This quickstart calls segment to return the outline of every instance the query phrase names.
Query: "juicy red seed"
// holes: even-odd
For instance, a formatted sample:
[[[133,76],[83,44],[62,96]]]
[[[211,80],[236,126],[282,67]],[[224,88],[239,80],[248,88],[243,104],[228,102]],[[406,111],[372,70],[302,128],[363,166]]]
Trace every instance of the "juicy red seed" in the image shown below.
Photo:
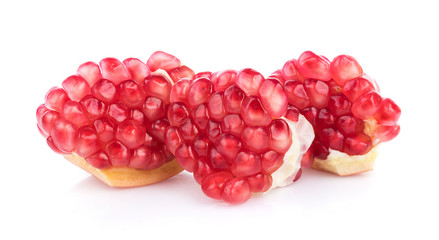
[[[194,166],[194,170],[193,174],[196,181],[201,185],[204,178],[210,174],[214,172],[211,166],[208,164],[206,159],[204,158],[203,158],[198,161],[195,162]]]
[[[99,136],[101,141],[105,143],[113,139],[114,135],[114,126],[112,122],[105,118],[101,118],[103,119],[99,119],[94,122],[94,126]]]
[[[314,141],[313,144],[313,153],[315,157],[320,159],[323,160],[327,159],[327,157],[329,154],[329,148],[325,146],[321,143],[317,141]]]
[[[300,112],[299,111],[296,107],[290,106],[288,106],[287,111],[285,115],[285,119],[286,118],[294,122],[297,122],[298,121]]]
[[[193,141],[198,134],[198,130],[195,125],[194,125],[190,119],[188,119],[184,122],[183,122],[180,128],[180,131],[182,136],[184,140],[189,141]]]
[[[244,147],[254,152],[258,153],[262,153],[266,151],[268,149],[269,145],[269,134],[266,128],[262,127],[253,127],[249,126],[244,129],[241,138]]]
[[[363,155],[367,153],[372,147],[372,143],[371,138],[367,135],[363,133],[359,133],[361,134],[353,135],[355,136],[346,137],[344,141],[344,152],[345,152],[350,155]]]
[[[302,53],[298,60],[298,64],[300,73],[306,78],[309,78],[316,79],[324,81],[329,81],[331,78],[330,68],[330,64],[328,60],[322,57],[317,55],[310,51],[305,51],[307,52]]]
[[[378,126],[375,130],[372,137],[380,142],[384,142],[389,141],[396,137],[399,134],[400,130],[400,126],[398,125],[394,126]]]
[[[170,102],[181,102],[187,104],[188,104],[187,99],[191,82],[190,80],[186,79],[182,79],[180,80],[174,84],[170,93]]]
[[[50,133],[54,143],[61,151],[66,152],[71,152],[76,148],[78,130],[76,126],[70,122],[66,120],[62,119],[59,119],[54,122],[53,127]]]
[[[79,66],[79,67],[77,70],[77,74],[83,77],[87,82],[90,87],[92,87],[95,83],[101,79],[102,79],[102,77],[99,66],[96,63],[92,62],[87,62],[83,64]]]
[[[164,102],[160,99],[155,97],[147,97],[143,105],[143,111],[146,116],[148,120],[153,121],[166,116],[166,106]]]
[[[54,87],[48,91],[45,97],[45,106],[49,109],[54,110],[58,112],[61,112],[65,101],[69,100],[67,93],[62,89],[60,88]]]
[[[182,167],[186,170],[190,172],[193,172],[194,164],[195,160],[195,156],[193,148],[185,143],[183,143],[177,148],[175,152],[175,156],[177,161],[180,165]]]
[[[262,106],[261,103],[258,98],[254,97],[246,97],[242,105],[241,114],[245,123],[250,126],[266,126],[270,123],[272,118],[268,114]]]
[[[74,75],[73,75],[64,80],[62,84],[63,88],[66,92],[70,99],[71,99],[75,101],[79,101],[90,92],[90,88],[86,80],[80,76]]]
[[[208,157],[213,168],[217,170],[224,170],[229,168],[229,162],[213,147],[209,149]]]
[[[81,100],[81,103],[84,108],[85,112],[86,112],[88,117],[90,120],[94,120],[101,117],[106,111],[106,107],[105,103],[90,95],[88,96],[87,96]]]
[[[364,123],[362,120],[355,117],[351,115],[346,115],[341,117],[337,120],[336,125],[337,129],[339,129],[342,134],[349,135],[356,133],[360,133],[364,131]]]
[[[188,117],[189,115],[189,113],[186,107],[183,103],[178,102],[176,103],[171,103],[168,108],[168,114],[167,112],[168,119],[171,125],[179,127]]]
[[[259,93],[262,103],[264,107],[271,116],[278,117],[284,116],[287,110],[288,100],[287,96],[284,89],[282,85],[278,80],[274,79],[266,79],[261,85],[259,89]]]
[[[379,108],[382,101],[381,97],[378,93],[374,92],[370,92],[366,94],[357,99],[352,105],[352,111],[353,115],[361,119],[367,119],[375,114],[378,109]]]
[[[209,120],[208,114],[208,110],[206,104],[202,104],[193,109],[193,110],[191,114],[192,120],[193,118],[194,123],[197,127],[199,129],[202,131],[206,130],[207,125]]]
[[[226,89],[226,90],[224,94],[224,103],[226,111],[230,113],[235,113],[239,114],[241,111],[241,106],[245,97],[245,95],[243,91],[235,85],[233,85]]]
[[[297,173],[293,181],[294,182],[298,181],[301,177],[302,173],[302,168],[300,168]]]
[[[151,155],[149,164],[143,169],[155,169],[163,165],[167,160],[166,154],[161,150],[159,149],[153,149]]]
[[[211,77],[211,80],[213,84],[215,92],[216,91],[224,91],[230,86],[235,83],[236,75],[237,77],[237,72],[234,70],[225,70],[225,71],[213,73]]]
[[[188,97],[188,102],[191,107],[195,107],[200,104],[207,102],[211,94],[212,94],[213,88],[212,84],[210,80],[205,78],[199,78],[194,81],[191,86],[189,90]]]
[[[110,103],[116,100],[118,92],[117,91],[116,85],[110,81],[105,79],[104,79],[97,81],[91,90],[92,94],[93,95],[100,100],[107,103]]]
[[[317,108],[313,107],[309,107],[302,110],[302,113],[309,122],[315,127],[316,125],[316,120],[318,112]]]
[[[277,170],[281,167],[283,163],[283,157],[285,156],[274,151],[268,151],[262,155],[262,159],[261,163],[262,171],[268,174],[271,174]]]
[[[292,144],[292,134],[288,125],[283,119],[276,119],[271,122],[271,123],[268,128],[269,130],[269,147],[270,149],[280,153],[286,153],[289,149]]]
[[[36,113],[36,117],[38,125],[38,126],[42,126],[41,125],[42,116],[50,110],[43,104],[42,104],[37,108]]]
[[[209,120],[207,126],[207,132],[209,140],[213,143],[215,143],[218,139],[222,133],[222,131],[221,127],[219,123],[213,120]]]
[[[350,56],[344,55],[340,55],[333,59],[333,60],[330,65],[331,74],[333,78],[338,84],[342,86],[348,81],[352,79],[354,79],[363,75],[363,71],[356,59]]]
[[[206,157],[208,153],[209,149],[210,143],[208,139],[202,135],[200,135],[194,140],[193,145],[193,147],[195,151],[199,157]]]
[[[308,149],[302,157],[301,162],[301,167],[303,167],[308,168],[312,166],[314,159],[314,147],[312,144],[310,148],[308,148]]]
[[[119,88],[120,100],[124,103],[130,107],[134,107],[141,106],[141,104],[144,100],[145,96],[140,86],[136,82],[132,80],[122,82],[119,86]]]
[[[257,173],[259,174],[256,174],[247,178],[248,184],[249,182],[251,192],[265,192],[269,190],[272,184],[272,178],[270,175],[262,173]]]
[[[369,92],[374,90],[374,88],[371,82],[365,78],[359,78],[348,81],[343,87],[342,93],[352,102],[356,101],[358,98]]]
[[[47,134],[45,135],[50,135],[50,133],[52,129],[55,122],[59,119],[61,119],[61,115],[57,112],[53,111],[48,111],[42,115],[41,120],[41,129]]]
[[[150,147],[154,148],[159,147],[159,142],[155,139],[147,132],[145,135],[145,141],[144,145]]]
[[[181,66],[173,69],[168,72],[169,75],[173,81],[175,83],[181,79],[185,78],[186,79],[191,79],[193,78],[195,74],[192,69],[191,69],[186,66]]]
[[[150,127],[151,129],[150,131],[152,135],[162,142],[164,142],[164,138],[166,131],[167,127],[169,127],[169,122],[165,119],[160,119],[153,122],[152,123]]]
[[[77,125],[79,127],[83,126],[88,124],[88,120],[86,112],[82,105],[78,102],[72,101],[66,101],[63,108],[62,112],[62,116],[66,119]]]
[[[332,128],[326,128],[319,132],[319,139],[321,143],[325,146],[335,150],[342,151],[343,149],[343,143],[344,137],[339,131]]]
[[[109,80],[114,83],[118,84],[123,81],[132,79],[131,75],[123,63],[118,60],[114,58],[104,58],[106,59],[102,59],[99,63],[101,69],[102,75],[103,78]]]
[[[309,98],[302,83],[298,81],[294,80],[288,80],[290,81],[286,81],[284,88],[287,95],[289,104],[290,104],[298,108],[298,109],[302,109],[309,106],[310,104]]]
[[[249,68],[239,71],[236,77],[236,84],[241,90],[245,92],[247,96],[258,96],[258,92],[261,85],[264,80],[264,77],[258,72],[252,69]]]
[[[62,155],[68,154],[70,153],[66,152],[65,152],[61,150],[55,145],[51,136],[49,136],[48,138],[47,136],[46,142],[51,149],[55,152],[59,154],[64,154]]]
[[[318,115],[316,119],[316,123],[317,127],[321,129],[332,126],[335,124],[335,119],[328,109],[325,108],[320,110]]]
[[[181,135],[176,127],[169,127],[166,131],[165,138],[165,142],[167,147],[171,153],[175,154],[175,150],[180,146],[183,141],[181,137]]]
[[[207,105],[208,107],[208,112],[210,117],[217,121],[221,121],[224,117],[226,114],[226,112],[223,101],[223,95],[221,92],[217,92],[212,95],[208,101]]]
[[[202,181],[201,186],[202,190],[204,194],[211,198],[218,199],[222,199],[222,195],[224,187],[226,182],[233,178],[232,174],[228,172],[222,171],[223,172],[218,172],[207,175]]]
[[[109,105],[107,113],[107,116],[119,123],[123,122],[124,121],[130,117],[130,113],[128,107],[121,103],[117,103]]]
[[[236,204],[245,202],[249,199],[251,195],[250,186],[247,180],[240,178],[233,178],[225,184],[222,197],[223,197],[224,201]]]
[[[138,83],[138,84],[142,84],[144,79],[149,76],[150,76],[151,73],[145,63],[136,58],[128,58],[123,61],[123,62],[132,77],[132,79]]]
[[[385,98],[381,103],[381,104],[374,116],[378,124],[388,126],[393,126],[397,125],[398,120],[401,114],[401,110],[391,99],[387,98]]]
[[[350,114],[351,112],[351,103],[344,95],[340,94],[341,95],[335,95],[331,96],[328,103],[328,107],[332,114],[333,114],[338,117],[343,115]]]
[[[228,163],[232,163],[238,153],[238,152],[241,148],[241,144],[240,140],[236,136],[229,134],[226,133],[221,136],[215,144],[216,150],[223,156],[224,156]]]
[[[260,156],[253,153],[247,152],[240,152],[237,156],[234,162],[231,167],[231,170],[234,176],[241,177],[242,177],[250,176],[257,173],[261,171],[261,160]]]
[[[335,82],[334,80],[331,80],[327,82],[327,83],[329,87],[329,91],[331,95],[341,94],[342,92],[342,87]]]
[[[317,80],[311,79],[307,79],[304,84],[307,94],[312,105],[318,108],[322,108],[327,106],[329,99],[329,88],[327,84],[325,82]]]
[[[78,155],[84,158],[88,157],[93,154],[97,152],[101,148],[101,144],[96,133],[95,132],[92,127],[83,127],[78,130],[78,139],[75,151]]]
[[[131,119],[132,119],[143,125],[144,123],[145,125],[145,116],[143,112],[141,110],[137,109],[131,109],[131,113],[130,115]]]
[[[283,85],[286,81],[287,80],[283,77],[282,73],[283,72],[279,69],[277,70],[270,75],[267,79],[275,79],[282,83]]]
[[[304,80],[302,75],[299,70],[298,62],[296,59],[292,59],[292,60],[286,62],[283,67],[282,70],[282,75],[285,79],[286,80],[297,80],[302,81]]]
[[[144,90],[147,96],[151,96],[159,98],[163,101],[167,103],[169,103],[169,98],[172,86],[170,82],[162,76],[154,75],[152,75],[144,79]]]
[[[103,169],[111,166],[111,164],[107,156],[104,152],[100,151],[99,152],[85,159],[88,163],[94,167],[99,169]]]
[[[235,114],[230,114],[232,115],[226,115],[222,121],[221,123],[221,127],[223,131],[223,132],[232,134],[239,137],[241,134],[245,126],[243,121],[239,115]]]
[[[181,64],[180,60],[178,59],[174,56],[167,53],[161,51],[157,51],[152,54],[148,60],[147,63],[148,68],[153,72],[159,69],[163,69],[166,71],[168,71],[172,69],[180,66]]]
[[[141,146],[136,149],[133,152],[129,165],[130,168],[141,169],[146,169],[150,163],[152,158],[152,151],[149,147],[143,146]]]
[[[117,141],[113,141],[106,146],[106,152],[111,163],[113,167],[124,167],[128,166],[131,156],[129,149],[119,142]]]
[[[211,79],[212,75],[212,72],[211,72],[205,71],[207,72],[200,72],[196,74],[195,75],[193,78],[193,79],[202,78],[206,78]]]
[[[118,125],[118,126],[116,130],[116,139],[118,140],[128,148],[131,149],[137,148],[145,142],[145,137],[146,131],[145,127],[134,120],[127,120]]]
[[[45,138],[47,138],[49,136],[47,132],[46,134],[45,130],[44,132],[41,127],[37,124],[37,128],[42,136]]]

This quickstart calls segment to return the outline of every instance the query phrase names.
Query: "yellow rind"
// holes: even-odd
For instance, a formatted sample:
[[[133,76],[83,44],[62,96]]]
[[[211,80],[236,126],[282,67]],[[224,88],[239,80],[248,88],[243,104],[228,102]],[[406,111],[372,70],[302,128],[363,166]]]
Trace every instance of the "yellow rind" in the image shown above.
[[[124,167],[112,167],[105,169],[98,169],[92,166],[85,161],[82,157],[75,155],[65,155],[64,157],[75,165],[79,167],[88,172],[109,186],[114,187],[132,187],[143,186],[159,182],[169,178],[181,172],[183,169],[177,162],[175,159],[162,165],[161,167],[155,169],[149,170],[140,170]]]

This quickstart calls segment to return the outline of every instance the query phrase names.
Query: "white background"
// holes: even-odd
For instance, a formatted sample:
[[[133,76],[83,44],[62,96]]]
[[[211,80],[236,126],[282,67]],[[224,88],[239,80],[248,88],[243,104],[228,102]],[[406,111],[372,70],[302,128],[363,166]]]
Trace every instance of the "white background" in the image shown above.
[[[365,239],[409,237],[419,239],[438,239],[439,133],[438,129],[439,65],[438,8],[433,1],[363,1],[226,1],[156,1],[73,1],[69,4],[58,1],[1,1],[0,6],[0,75],[0,142],[1,159],[0,182],[0,239],[114,239],[184,239],[250,239],[254,238],[311,239]],[[283,66],[284,62],[308,49],[331,58],[339,54],[348,54],[356,57],[365,71],[379,82],[383,95],[394,99],[402,109],[400,136],[383,146],[374,171],[351,177],[340,177],[307,169],[297,184],[272,191],[267,196],[253,198],[243,205],[231,206],[205,197],[189,174],[181,174],[169,180],[152,186],[130,189],[111,189],[51,151],[36,129],[35,111],[48,89],[60,83],[85,61],[98,61],[105,57],[137,57],[145,61],[157,49],[174,54],[195,71],[254,68],[266,75]]]

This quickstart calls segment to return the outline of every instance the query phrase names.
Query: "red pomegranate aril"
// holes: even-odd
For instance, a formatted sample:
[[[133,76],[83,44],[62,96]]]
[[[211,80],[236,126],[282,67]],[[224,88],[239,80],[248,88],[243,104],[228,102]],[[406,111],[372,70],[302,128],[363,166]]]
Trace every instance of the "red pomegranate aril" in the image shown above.
[[[213,147],[209,149],[208,158],[209,159],[212,166],[215,170],[225,170],[229,168],[229,162]]]
[[[243,151],[243,152],[238,153],[237,157],[236,158],[231,167],[231,170],[234,176],[241,177],[251,176],[252,175],[257,173],[261,171],[261,160],[260,156],[253,153]]]
[[[105,103],[90,95],[82,99],[80,102],[84,108],[85,111],[87,115],[88,119],[92,121],[99,118],[104,115],[106,111],[106,107]]]
[[[289,104],[290,104],[299,109],[302,109],[309,106],[310,105],[310,101],[308,96],[302,83],[298,81],[294,80],[290,80],[285,82],[284,88],[287,95]]]
[[[116,130],[116,139],[118,140],[128,148],[131,149],[137,148],[145,142],[145,137],[146,131],[145,127],[134,120],[127,120],[118,125],[118,126]]]
[[[123,62],[130,74],[133,80],[137,82],[139,84],[143,84],[144,79],[149,76],[150,76],[151,73],[145,63],[136,58],[128,58],[123,61]]]
[[[361,119],[367,119],[374,115],[380,106],[382,100],[381,96],[377,93],[373,91],[366,94],[357,99],[352,105],[352,107],[351,107],[353,115]]]
[[[207,105],[206,104],[202,104],[193,109],[193,110],[191,114],[192,120],[193,118],[194,123],[200,131],[205,131],[209,120],[208,113]]]
[[[83,107],[79,102],[71,101],[66,101],[63,108],[62,112],[62,116],[66,119],[67,119],[79,127],[83,126],[88,124],[88,120],[85,109]]]
[[[241,88],[240,89],[244,91],[247,96],[258,96],[259,89],[261,85],[264,80],[264,77],[258,72],[252,69],[249,68],[239,71],[236,77],[236,85]]]
[[[189,113],[185,105],[184,104],[179,102],[174,102],[176,103],[171,103],[168,108],[168,114],[167,112],[168,119],[171,125],[179,127],[189,116]]]
[[[282,166],[283,162],[284,155],[278,153],[274,151],[268,151],[262,155],[261,165],[262,169],[262,171],[268,174],[271,174],[277,170]]]
[[[319,136],[318,136],[321,143],[325,146],[335,150],[342,151],[343,151],[343,144],[344,136],[337,130],[333,128],[326,128],[319,132]]]
[[[113,141],[106,146],[106,152],[111,163],[113,167],[124,167],[128,166],[131,156],[129,149],[121,143],[117,141]]]
[[[245,202],[246,201],[250,198],[251,194],[249,182],[244,179],[240,178],[234,178],[224,184],[223,196],[222,194],[223,199],[227,202],[236,204]]]
[[[363,155],[367,153],[372,147],[372,143],[371,138],[367,135],[363,133],[359,133],[359,134],[351,136],[345,138],[344,143],[344,152],[345,152],[350,155]]]
[[[41,124],[40,126],[43,131],[45,134],[45,135],[49,136],[55,122],[59,119],[61,119],[61,115],[57,112],[48,110],[50,111],[48,111],[42,115],[41,120]]]
[[[148,68],[153,72],[159,69],[164,69],[162,70],[168,71],[172,69],[180,66],[181,64],[180,60],[174,56],[167,53],[161,51],[157,51],[152,54],[148,60],[147,63]]]
[[[111,166],[111,164],[107,156],[104,152],[100,151],[95,154],[85,159],[89,164],[96,168],[100,169],[104,169]]]
[[[109,80],[114,83],[118,84],[126,80],[128,80],[132,79],[131,75],[127,69],[124,64],[117,59],[113,58],[104,58],[106,59],[102,59],[99,63],[101,69],[102,75],[103,78]]]
[[[226,159],[228,163],[232,163],[241,148],[241,143],[239,138],[233,135],[229,134],[226,133],[221,136],[215,144],[215,147],[218,152]]]
[[[166,106],[164,102],[160,99],[155,97],[147,97],[143,105],[143,111],[149,121],[153,121],[162,118],[166,116]]]
[[[131,119],[135,120],[136,121],[140,124],[142,125],[146,124],[150,124],[147,122],[145,122],[146,120],[145,116],[142,110],[138,109],[131,109],[131,113],[130,115]]]
[[[165,142],[167,147],[171,153],[175,154],[175,150],[180,146],[183,141],[180,133],[177,127],[173,127],[171,126],[166,130],[165,137]]]
[[[316,124],[316,120],[318,112],[318,109],[314,107],[309,107],[302,110],[302,113],[305,117],[312,125],[315,129]]]
[[[210,80],[206,78],[199,78],[194,81],[191,86],[189,90],[188,97],[188,102],[191,107],[195,107],[200,104],[207,102],[210,96],[213,91],[213,86]]]
[[[298,62],[296,59],[292,59],[292,60],[286,62],[282,70],[282,75],[285,79],[286,80],[295,80],[302,81],[304,80],[302,75],[299,70]]]
[[[83,127],[78,130],[78,139],[75,151],[75,153],[84,158],[88,157],[93,154],[100,150],[101,146],[101,144],[96,133],[95,132],[92,127]]]
[[[207,157],[208,152],[209,150],[210,144],[209,139],[202,135],[200,135],[194,140],[193,145],[194,151],[196,152],[199,157]]]
[[[289,119],[290,121],[297,122],[299,118],[300,111],[295,107],[291,106],[288,106],[287,109],[287,111],[285,115],[285,118]]]
[[[231,179],[233,178],[233,176],[230,172],[220,171],[222,172],[218,172],[210,174],[209,174],[202,180],[201,187],[204,194],[211,198],[216,199],[222,199],[222,196],[225,184]]]
[[[53,127],[50,133],[54,143],[61,151],[70,153],[71,152],[75,149],[77,141],[77,137],[78,131],[77,126],[76,126],[72,123],[66,120],[62,119],[58,119],[53,123]]]
[[[133,152],[129,165],[130,168],[141,169],[143,169],[147,168],[151,161],[152,155],[152,151],[150,148],[143,145],[137,148],[138,149],[133,150]]]
[[[151,96],[159,98],[166,103],[169,103],[169,99],[170,93],[172,86],[170,82],[162,76],[156,75],[152,75],[144,79],[144,90],[147,96]]]
[[[153,169],[155,169],[163,165],[167,160],[166,154],[160,149],[153,149],[150,157],[150,161],[149,163],[144,169],[148,170]]]
[[[172,88],[170,95],[170,101],[173,102],[181,102],[187,104],[188,104],[187,99],[191,82],[189,79],[182,79],[177,82],[176,82]]]
[[[115,103],[108,106],[107,116],[111,119],[118,123],[120,123],[124,121],[130,117],[130,113],[128,107],[121,103]]]
[[[363,75],[363,70],[355,58],[352,57],[347,55],[340,55],[333,59],[333,60],[330,65],[331,74],[333,78],[340,86],[344,86],[345,83],[350,80],[355,78],[360,77]]]
[[[193,78],[195,74],[192,69],[191,69],[186,66],[181,66],[170,70],[168,73],[171,78],[173,81],[175,83],[181,79],[185,78],[187,79],[191,79]]]
[[[342,94],[342,90],[343,90],[341,86],[337,84],[334,80],[331,80],[327,82],[329,89],[330,96],[331,95],[333,95]]]
[[[40,127],[41,125],[42,116],[49,111],[51,111],[43,104],[42,104],[37,108],[36,113],[36,117],[38,126]]]
[[[302,175],[302,168],[300,168],[297,173],[293,181],[294,182],[298,181],[301,177]]]
[[[357,99],[365,94],[374,90],[374,88],[371,82],[362,76],[361,78],[357,78],[352,80],[347,81],[342,90],[343,94],[352,102],[356,101]]]
[[[259,94],[263,105],[266,110],[271,116],[275,117],[279,117],[284,116],[287,110],[288,103],[288,99],[284,89],[282,85],[278,80],[274,79],[266,79],[261,85],[259,89]]]
[[[249,182],[251,192],[265,192],[269,190],[272,184],[272,178],[270,175],[262,173],[259,173],[249,177],[247,177],[248,184]]]
[[[144,101],[145,95],[142,90],[138,83],[132,80],[128,80],[121,83],[120,83],[119,87],[119,91],[120,99],[123,103],[130,107],[140,107],[143,101]]]
[[[243,91],[235,85],[233,85],[226,89],[224,93],[224,103],[226,111],[230,113],[234,113],[239,114],[241,111],[241,107],[245,97],[245,95]]]
[[[339,129],[342,134],[349,135],[356,133],[360,133],[364,131],[364,123],[362,120],[355,117],[351,115],[344,115],[346,116],[342,116],[337,120],[336,125],[337,129]]]
[[[83,64],[79,66],[79,67],[77,70],[77,74],[83,77],[87,82],[90,87],[91,87],[98,81],[102,79],[102,77],[101,72],[99,67],[96,63],[92,62],[87,62]]]
[[[344,115],[350,114],[351,112],[351,103],[344,95],[340,94],[336,95],[334,95],[330,97],[328,104],[328,107],[331,113],[335,115],[337,117]]]
[[[314,141],[312,145],[313,145],[313,155],[317,158],[321,159],[322,160],[326,160],[328,155],[329,155],[329,147],[325,146],[321,143],[318,141]],[[312,165],[312,162],[311,163]]]
[[[387,98],[386,98],[384,99],[383,99],[378,109],[374,115],[375,120],[376,120],[379,125],[392,126],[398,125],[397,124],[398,120],[401,114],[401,110],[391,99]]]
[[[166,131],[167,127],[169,127],[169,123],[167,119],[160,119],[151,123],[150,130],[151,135],[153,136],[162,142],[164,142],[164,138]]]
[[[398,125],[394,126],[377,126],[373,134],[373,138],[374,140],[378,140],[380,142],[386,142],[391,140],[397,136],[399,134],[400,130],[400,126]]]
[[[218,139],[222,133],[221,125],[217,122],[213,120],[209,120],[207,124],[207,133],[209,140],[213,143],[215,143]]]
[[[226,112],[223,101],[223,95],[221,92],[217,92],[212,95],[208,101],[207,105],[208,107],[208,112],[210,117],[217,121],[221,121],[224,117],[226,114]]]
[[[300,73],[305,77],[303,78],[309,78],[316,79],[324,81],[329,81],[331,78],[330,68],[330,64],[328,60],[322,57],[317,55],[310,51],[305,51],[307,52],[302,53],[298,60],[298,65]]]
[[[271,122],[271,123],[268,128],[269,130],[269,148],[279,153],[286,153],[289,149],[292,144],[292,134],[288,125],[283,119],[276,119]]]
[[[91,89],[91,92],[93,96],[106,103],[110,103],[115,101],[116,100],[118,96],[116,95],[118,94],[116,86],[114,83],[108,80],[104,79],[97,81]]]
[[[286,82],[286,80],[282,74],[282,70],[279,69],[277,70],[270,75],[269,76],[267,79],[275,79],[279,81],[282,85]]]
[[[114,126],[112,122],[105,118],[101,118],[103,119],[99,119],[94,122],[94,126],[99,136],[101,141],[105,143],[113,139],[114,135]]]
[[[207,159],[206,158],[202,158],[194,164],[194,170],[193,174],[195,179],[197,182],[197,183],[201,185],[204,178],[210,174],[213,173],[212,167],[207,163]]]
[[[336,120],[335,119],[328,109],[325,108],[320,110],[318,116],[317,114],[316,123],[316,127],[320,129],[321,129],[332,126],[334,125]]]
[[[49,136],[48,138],[47,136],[46,142],[51,149],[55,152],[59,154],[66,155],[64,154],[69,154],[69,152],[66,152],[61,150],[55,145],[51,136]]]
[[[86,80],[80,76],[74,75],[73,75],[64,80],[62,84],[63,89],[64,89],[71,100],[75,101],[79,101],[90,92],[90,88]]]
[[[145,135],[145,140],[144,145],[149,147],[154,148],[159,147],[159,145],[158,141],[151,136],[147,131]]]
[[[49,109],[54,110],[58,112],[61,112],[63,108],[64,103],[69,99],[67,94],[62,88],[54,87],[48,91],[45,97],[45,106]]]
[[[211,80],[213,84],[215,92],[216,91],[224,91],[230,86],[235,83],[235,81],[237,73],[235,70],[226,70],[224,71],[212,73]]]
[[[314,161],[314,147],[312,144],[311,147],[306,151],[302,157],[301,162],[301,167],[303,168],[307,168],[311,167]]]
[[[270,123],[272,118],[268,114],[262,106],[262,105],[258,98],[254,97],[246,97],[242,105],[241,114],[245,123],[250,126],[266,126]]]
[[[269,134],[266,128],[262,127],[253,127],[249,126],[244,129],[241,137],[242,143],[245,148],[257,153],[261,153],[266,152],[269,146]]]
[[[230,114],[232,115],[226,115],[222,121],[221,123],[221,127],[224,133],[230,133],[236,136],[241,136],[241,134],[245,126],[243,121],[239,115],[235,114]]]
[[[325,82],[313,79],[306,79],[304,83],[305,90],[307,94],[312,105],[318,108],[323,108],[327,106],[328,105],[329,97],[329,88],[327,84]]]
[[[212,75],[212,72],[207,71],[205,72],[200,72],[195,74],[193,78],[194,79],[202,78],[206,78],[211,79]]]
[[[198,134],[198,130],[195,125],[194,125],[190,119],[186,119],[186,121],[182,123],[181,127],[180,128],[181,135],[185,141],[193,141]]]
[[[192,146],[189,145],[185,143],[183,143],[177,148],[175,152],[175,156],[177,161],[180,165],[182,167],[186,170],[190,172],[192,172],[194,167],[195,157],[194,151],[192,147]]]

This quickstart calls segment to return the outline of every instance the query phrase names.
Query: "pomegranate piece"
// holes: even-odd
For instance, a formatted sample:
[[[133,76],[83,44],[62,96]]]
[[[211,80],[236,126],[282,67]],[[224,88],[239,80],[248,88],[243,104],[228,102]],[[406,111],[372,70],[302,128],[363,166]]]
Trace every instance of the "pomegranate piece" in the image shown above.
[[[310,105],[310,101],[308,96],[302,83],[298,81],[294,80],[292,80],[285,82],[284,88],[288,98],[288,103],[293,106],[299,109],[303,109],[309,106]]]
[[[153,53],[148,60],[147,63],[148,68],[153,72],[159,69],[163,69],[163,70],[167,71],[171,70],[180,66],[181,64],[180,60],[174,56],[167,53],[160,51],[156,51],[158,52]]]
[[[243,91],[244,91],[247,96],[257,96],[258,94],[259,89],[261,85],[264,80],[264,77],[258,72],[252,69],[247,68],[240,71],[238,73],[236,77],[236,85]]]
[[[317,80],[312,79],[309,79],[305,80],[304,85],[306,91],[312,105],[318,108],[322,108],[327,106],[328,105],[329,97],[329,87],[325,82]]]
[[[284,116],[287,110],[288,101],[287,96],[284,89],[282,85],[278,80],[274,79],[266,79],[261,85],[259,89],[259,93],[262,103],[264,107],[270,115],[276,117],[280,117]]]
[[[360,134],[348,137],[344,139],[344,152],[345,152],[350,155],[362,155],[367,153],[372,147],[372,143],[371,138],[367,135],[363,133],[360,133]]]
[[[322,57],[317,55],[311,51],[307,51],[307,52],[302,53],[298,60],[298,65],[300,73],[304,76],[304,78],[321,80],[324,81],[328,81],[331,79],[330,64],[328,60]]]
[[[77,71],[77,75],[78,75],[85,79],[90,87],[94,86],[94,84],[98,81],[102,79],[102,75],[99,67],[96,63],[92,62],[87,62],[81,65],[80,65]]]
[[[53,126],[51,130],[50,135],[52,137],[54,145],[58,147],[61,151],[68,153],[72,152],[75,148],[76,147],[78,130],[76,126],[72,123],[66,120],[62,119],[57,119],[53,124]]]
[[[224,201],[232,203],[241,203],[245,202],[249,199],[251,195],[250,186],[247,180],[240,178],[233,178],[225,184],[223,192],[223,196]]]
[[[145,95],[156,97],[160,99],[166,103],[169,103],[169,96],[171,89],[172,86],[170,82],[162,76],[154,75],[152,75],[144,79],[144,90],[147,94]]]
[[[371,92],[362,96],[355,101],[352,105],[352,111],[353,115],[361,119],[367,119],[374,115],[380,106],[382,99],[380,95],[376,92]]]
[[[235,83],[236,75],[237,77],[237,72],[234,70],[225,70],[227,71],[217,72],[212,74],[211,78],[210,78],[213,84],[215,92],[216,91],[224,91],[230,86]]]
[[[181,66],[170,70],[168,73],[174,83],[175,83],[181,79],[185,78],[186,79],[191,79],[193,78],[195,74],[192,69],[191,69],[186,66]]]
[[[86,80],[80,76],[74,75],[73,75],[64,80],[62,84],[63,88],[66,92],[69,98],[74,101],[80,101],[85,95],[89,94],[90,88]]]
[[[346,82],[346,83],[343,87],[343,93],[351,102],[355,101],[360,97],[369,92],[374,90],[374,87],[370,81],[365,78],[358,78],[351,80]]]
[[[286,62],[283,67],[281,73],[281,74],[285,80],[296,80],[303,81],[304,79],[299,69],[298,62],[296,59],[292,59],[292,60]]]
[[[49,109],[54,110],[58,112],[61,112],[63,108],[64,103],[68,100],[69,100],[67,93],[61,88],[53,87],[55,88],[50,89],[46,95],[45,100],[45,106]]]
[[[391,99],[385,98],[387,99],[383,99],[377,111],[374,116],[374,117],[378,124],[386,126],[393,126],[397,125],[397,122],[401,114],[401,110]]]
[[[137,82],[132,80],[122,82],[119,86],[119,90],[120,100],[125,104],[130,107],[140,107],[143,102],[145,98],[145,95],[143,91]]]
[[[149,68],[140,60],[136,58],[128,58],[123,61],[123,63],[130,74],[132,78],[132,80],[136,81],[138,84],[142,84],[143,80],[149,76],[150,76],[151,72]]]
[[[363,74],[363,70],[355,58],[352,57],[347,55],[340,55],[333,59],[333,60],[330,65],[330,68],[332,77],[340,86],[344,86],[344,84],[348,81],[362,76]]]
[[[206,78],[199,78],[194,81],[191,86],[189,90],[188,97],[188,102],[191,107],[193,107],[199,105],[199,104],[207,102],[210,96],[213,91],[213,86],[210,80]]]
[[[131,75],[126,67],[123,63],[118,60],[114,58],[106,58],[102,60],[99,63],[101,69],[102,77],[116,84],[118,84],[126,80],[128,80],[132,79]]]

